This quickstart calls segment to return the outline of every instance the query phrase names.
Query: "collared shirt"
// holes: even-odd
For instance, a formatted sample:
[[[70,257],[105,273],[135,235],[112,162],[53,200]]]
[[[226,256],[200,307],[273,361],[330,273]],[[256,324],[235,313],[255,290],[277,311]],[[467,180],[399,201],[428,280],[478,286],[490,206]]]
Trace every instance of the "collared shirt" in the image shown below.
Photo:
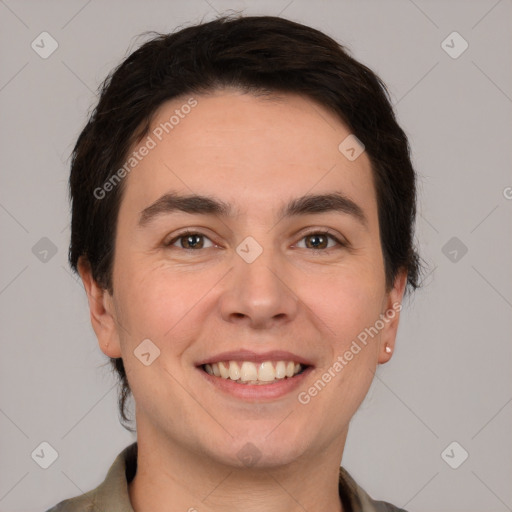
[[[137,443],[135,442],[127,447],[118,455],[110,468],[104,481],[96,488],[80,496],[62,501],[45,512],[134,512],[129,498],[128,485],[135,476],[137,465]],[[340,466],[339,485],[340,498],[344,508],[344,512],[407,512],[386,502],[373,500],[353,479],[344,468]]]

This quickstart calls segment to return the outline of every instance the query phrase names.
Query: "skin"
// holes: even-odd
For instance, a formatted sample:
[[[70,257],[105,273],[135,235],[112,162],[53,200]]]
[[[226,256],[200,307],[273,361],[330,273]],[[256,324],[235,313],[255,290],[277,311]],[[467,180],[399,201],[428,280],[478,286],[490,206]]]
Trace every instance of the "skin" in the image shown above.
[[[339,469],[350,421],[368,391],[377,366],[391,359],[384,346],[394,348],[399,312],[306,406],[298,402],[297,393],[307,389],[347,350],[357,335],[401,301],[406,283],[406,273],[399,273],[390,291],[386,289],[375,192],[369,158],[365,153],[351,163],[337,148],[350,132],[334,114],[305,97],[287,94],[271,100],[228,89],[197,97],[198,104],[127,176],[117,223],[112,296],[93,281],[88,263],[82,259],[79,268],[89,300],[91,319],[101,350],[110,357],[122,357],[135,400],[139,450],[137,474],[128,489],[135,512],[183,511],[193,507],[200,511],[342,510],[338,492]],[[278,399],[252,402],[223,394],[199,375],[194,363],[215,353],[243,348],[257,351],[286,350],[310,359],[315,366],[300,389]],[[138,225],[140,213],[165,192],[206,194],[231,204],[240,211],[234,219],[178,212],[162,214],[142,228]],[[368,221],[366,227],[350,214],[331,212],[281,219],[276,215],[281,204],[307,193],[328,193],[339,190],[360,206]],[[144,366],[132,353],[148,337],[162,352],[150,366]],[[264,252],[250,265],[235,252],[245,237],[254,237]],[[205,235],[200,249],[182,249],[187,240],[177,239],[170,248],[163,245],[187,228]],[[346,248],[329,239],[329,248],[311,248],[312,235],[327,229],[349,244]],[[153,120],[152,127],[168,119],[188,98],[163,103]],[[258,448],[260,457],[254,466],[246,468],[236,455],[249,442]]]

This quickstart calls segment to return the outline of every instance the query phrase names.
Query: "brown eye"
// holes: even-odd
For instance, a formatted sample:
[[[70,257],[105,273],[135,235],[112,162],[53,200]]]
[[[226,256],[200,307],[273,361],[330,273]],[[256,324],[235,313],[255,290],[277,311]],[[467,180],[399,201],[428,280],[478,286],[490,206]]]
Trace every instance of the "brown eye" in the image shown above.
[[[213,246],[209,238],[202,234],[198,233],[187,232],[180,235],[165,244],[168,247],[172,247],[170,246],[187,250],[192,250],[201,249]],[[205,246],[205,240],[209,241],[211,245],[209,246]]]
[[[202,248],[204,244],[204,240],[202,239],[202,235],[194,234],[190,235],[188,235],[180,237],[182,241],[182,247],[186,249],[193,249]]]
[[[319,249],[323,249],[327,248],[328,241],[328,237],[322,234],[312,234],[314,235],[309,235],[305,237],[306,243],[306,247],[310,248]]]
[[[321,232],[311,233],[306,235],[301,239],[306,241],[305,244],[305,248],[319,250],[332,248],[336,246],[336,243],[339,247],[345,245],[339,241],[336,237],[327,233]],[[329,245],[329,240],[333,240],[335,243],[335,245]]]

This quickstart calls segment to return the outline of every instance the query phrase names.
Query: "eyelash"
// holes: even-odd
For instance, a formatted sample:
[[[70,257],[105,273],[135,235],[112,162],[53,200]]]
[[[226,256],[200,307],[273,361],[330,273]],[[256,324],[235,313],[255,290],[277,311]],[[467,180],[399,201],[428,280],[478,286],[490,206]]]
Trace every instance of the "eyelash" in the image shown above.
[[[310,236],[317,235],[325,236],[333,240],[338,244],[339,248],[343,248],[348,246],[348,243],[342,241],[333,234],[327,230],[313,231],[303,234],[300,240],[302,240]],[[195,235],[203,237],[209,240],[214,243],[208,236],[200,232],[192,231],[188,230],[177,235],[171,240],[168,242],[164,243],[164,247],[168,248],[172,248],[173,244],[181,239],[191,235]],[[310,249],[314,251],[325,252],[329,252],[337,247],[329,247],[322,249]],[[175,247],[185,251],[196,252],[202,249],[190,249],[179,247]]]

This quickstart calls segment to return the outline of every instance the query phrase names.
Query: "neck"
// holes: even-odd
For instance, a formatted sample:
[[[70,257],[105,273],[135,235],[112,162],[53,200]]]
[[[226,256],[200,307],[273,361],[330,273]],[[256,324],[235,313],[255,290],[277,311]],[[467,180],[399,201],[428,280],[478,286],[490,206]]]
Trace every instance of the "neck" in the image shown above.
[[[207,458],[204,453],[193,452],[167,438],[163,441],[145,434],[138,428],[138,451],[136,475],[129,485],[129,497],[135,512],[243,512],[261,512],[270,510],[292,512],[318,512],[322,511],[343,512],[338,489],[339,467],[347,432],[333,446],[317,452],[315,456],[278,467],[266,468],[235,468]]]

